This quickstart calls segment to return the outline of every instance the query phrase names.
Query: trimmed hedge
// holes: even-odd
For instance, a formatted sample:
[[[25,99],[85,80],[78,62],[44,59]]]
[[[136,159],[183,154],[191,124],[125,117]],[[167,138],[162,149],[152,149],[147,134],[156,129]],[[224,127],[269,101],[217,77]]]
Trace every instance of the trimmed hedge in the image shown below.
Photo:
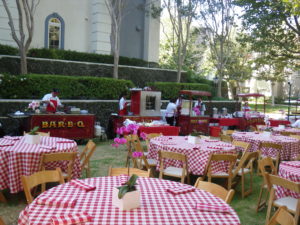
[[[190,90],[207,91],[212,92],[212,88],[210,85],[206,84],[185,83],[166,82],[151,82],[147,83],[148,86],[153,87],[153,89],[157,90],[162,92],[162,99],[168,99],[177,98],[180,90]]]
[[[52,59],[69,60],[74,61],[91,62],[98,63],[113,64],[114,59],[112,55],[108,55],[92,53],[79,52],[75,51],[68,50],[54,49],[40,48],[42,49],[33,48],[28,51],[27,57],[31,57],[44,58]],[[119,61],[119,65],[137,66],[142,67],[159,67],[158,63],[152,62],[148,62],[141,59],[136,58],[132,58],[120,56]],[[18,49],[7,45],[0,45],[0,54],[7,55],[18,55]]]
[[[0,77],[0,98],[17,99],[38,99],[42,98],[44,94],[51,92],[53,87],[60,89],[60,97],[66,99],[118,99],[120,94],[124,92],[128,92],[128,89],[134,86],[132,82],[127,80],[118,80],[110,78],[106,78],[90,77],[86,76],[82,77],[78,77],[55,75],[47,75],[30,74],[22,76],[4,75]]]
[[[1,45],[0,43],[0,54],[7,55],[18,55],[19,52],[17,48],[7,45]]]

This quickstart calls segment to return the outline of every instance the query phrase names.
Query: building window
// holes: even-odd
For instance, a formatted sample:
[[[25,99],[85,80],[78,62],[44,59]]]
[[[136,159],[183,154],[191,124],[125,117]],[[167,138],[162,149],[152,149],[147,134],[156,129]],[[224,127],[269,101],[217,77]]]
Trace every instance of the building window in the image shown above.
[[[45,23],[45,48],[62,49],[64,49],[64,21],[57,13],[53,13],[46,18]]]

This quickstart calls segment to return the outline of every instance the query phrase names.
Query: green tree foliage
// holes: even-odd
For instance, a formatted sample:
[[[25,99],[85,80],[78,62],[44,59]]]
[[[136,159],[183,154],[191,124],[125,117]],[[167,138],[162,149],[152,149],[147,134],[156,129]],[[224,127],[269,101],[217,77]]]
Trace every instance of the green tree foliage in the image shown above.
[[[252,50],[256,52],[267,53],[268,58],[272,60],[278,60],[282,61],[289,60],[300,60],[300,26],[299,15],[293,15],[293,11],[291,7],[280,0],[266,0],[262,1],[258,0],[236,0],[236,4],[244,8],[244,13],[242,16],[243,22],[243,26],[247,34],[243,39],[251,44]]]
[[[300,15],[300,1],[298,0],[281,0],[290,7],[291,7],[292,11],[292,13],[296,15]]]

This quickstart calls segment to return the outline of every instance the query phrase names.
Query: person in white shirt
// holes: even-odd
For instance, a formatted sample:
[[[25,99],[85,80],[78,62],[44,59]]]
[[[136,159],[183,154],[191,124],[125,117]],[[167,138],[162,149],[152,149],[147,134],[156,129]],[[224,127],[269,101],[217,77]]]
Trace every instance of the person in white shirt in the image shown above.
[[[245,102],[243,108],[242,106],[242,111],[245,112],[251,111],[251,108],[248,104],[248,102]]]
[[[300,119],[299,119],[295,121],[291,126],[296,128],[300,128]]]
[[[174,121],[175,115],[177,111],[177,107],[175,103],[175,100],[173,99],[171,99],[167,106],[165,116],[167,123],[171,126],[175,125],[174,124]]]
[[[59,90],[55,88],[53,88],[52,92],[48,94],[44,95],[43,99],[42,97],[42,102],[46,104],[46,112],[49,113],[54,113],[56,112],[58,107],[60,106],[61,107],[62,105],[58,96],[59,94]]]
[[[124,93],[120,96],[119,105],[119,115],[122,116],[127,115],[127,104],[128,104],[126,100],[126,94]]]
[[[204,103],[203,102],[201,97],[200,96],[198,100],[195,104],[194,107],[200,108],[199,109],[201,117],[202,116],[203,116],[206,110],[206,107]]]

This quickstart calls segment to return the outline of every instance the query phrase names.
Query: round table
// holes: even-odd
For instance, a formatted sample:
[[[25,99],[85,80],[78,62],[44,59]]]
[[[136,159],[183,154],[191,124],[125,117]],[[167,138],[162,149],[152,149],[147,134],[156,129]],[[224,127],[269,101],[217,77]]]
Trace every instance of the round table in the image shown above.
[[[300,182],[300,161],[284,161],[280,163],[278,175],[283,178],[287,179],[294,182]],[[276,197],[281,198],[288,196],[294,197],[295,198],[300,199],[300,194],[298,193],[293,192],[289,190],[279,186],[276,190]]]
[[[157,169],[159,169],[159,159],[158,152],[159,150],[175,152],[185,154],[188,159],[188,166],[189,172],[195,175],[204,175],[205,168],[209,158],[210,154],[232,154],[236,153],[234,146],[229,143],[222,142],[217,140],[201,139],[199,144],[194,144],[188,143],[188,137],[180,136],[161,136],[150,140],[150,147],[149,152],[147,158],[157,159]],[[221,172],[227,172],[227,162],[213,162],[212,166],[212,170],[214,173]],[[178,167],[182,167],[181,163],[176,160],[168,160],[164,162],[164,166],[167,167],[171,166]]]
[[[37,204],[37,199],[25,208],[20,214],[18,223],[19,225],[32,224],[51,224],[51,217],[73,213],[86,213],[92,217],[92,221],[83,224],[93,224],[97,225],[102,224],[128,224],[132,225],[141,224],[155,225],[160,224],[224,224],[241,224],[235,211],[231,207],[229,213],[206,212],[195,209],[196,202],[202,202],[214,204],[220,206],[230,206],[221,199],[205,191],[199,190],[183,194],[174,195],[166,191],[167,188],[173,188],[181,186],[188,186],[176,182],[154,178],[139,178],[137,187],[140,191],[141,195],[141,204],[139,208],[127,211],[123,211],[112,205],[112,193],[113,187],[120,186],[121,182],[120,177],[101,177],[85,179],[84,182],[96,186],[95,190],[87,192],[68,183],[63,184],[53,188],[41,194],[38,198],[45,197],[53,198],[76,199],[77,201],[74,208],[62,208],[51,206]]]
[[[286,128],[282,129],[278,127],[274,127],[273,130],[274,133],[280,134],[282,132],[288,132],[295,135],[300,135],[300,129],[294,128]]]
[[[19,136],[17,137],[8,137],[0,138],[0,190],[4,189],[9,188],[11,193],[16,193],[22,190],[21,175],[31,175],[39,170],[40,159],[42,154],[47,153],[70,152],[78,152],[78,150],[76,142],[71,140],[61,138],[53,137],[48,137],[42,136],[40,144],[26,144],[24,136]],[[73,172],[72,177],[75,178],[80,177],[81,173],[80,161],[79,154],[74,164]],[[47,164],[47,169],[53,169],[57,167],[63,167],[63,170],[66,169],[66,162],[55,162]]]
[[[251,148],[248,150],[251,152],[258,151],[259,147],[262,142],[268,142],[272,143],[281,144],[283,148],[281,152],[280,153],[280,159],[283,160],[291,160],[297,157],[300,153],[300,141],[297,139],[291,137],[278,135],[274,135],[268,136],[263,133],[255,132],[234,132],[232,135],[233,140],[235,140],[247,142],[251,144]],[[277,151],[273,149],[262,149],[262,154],[268,156],[272,157],[276,157]]]

